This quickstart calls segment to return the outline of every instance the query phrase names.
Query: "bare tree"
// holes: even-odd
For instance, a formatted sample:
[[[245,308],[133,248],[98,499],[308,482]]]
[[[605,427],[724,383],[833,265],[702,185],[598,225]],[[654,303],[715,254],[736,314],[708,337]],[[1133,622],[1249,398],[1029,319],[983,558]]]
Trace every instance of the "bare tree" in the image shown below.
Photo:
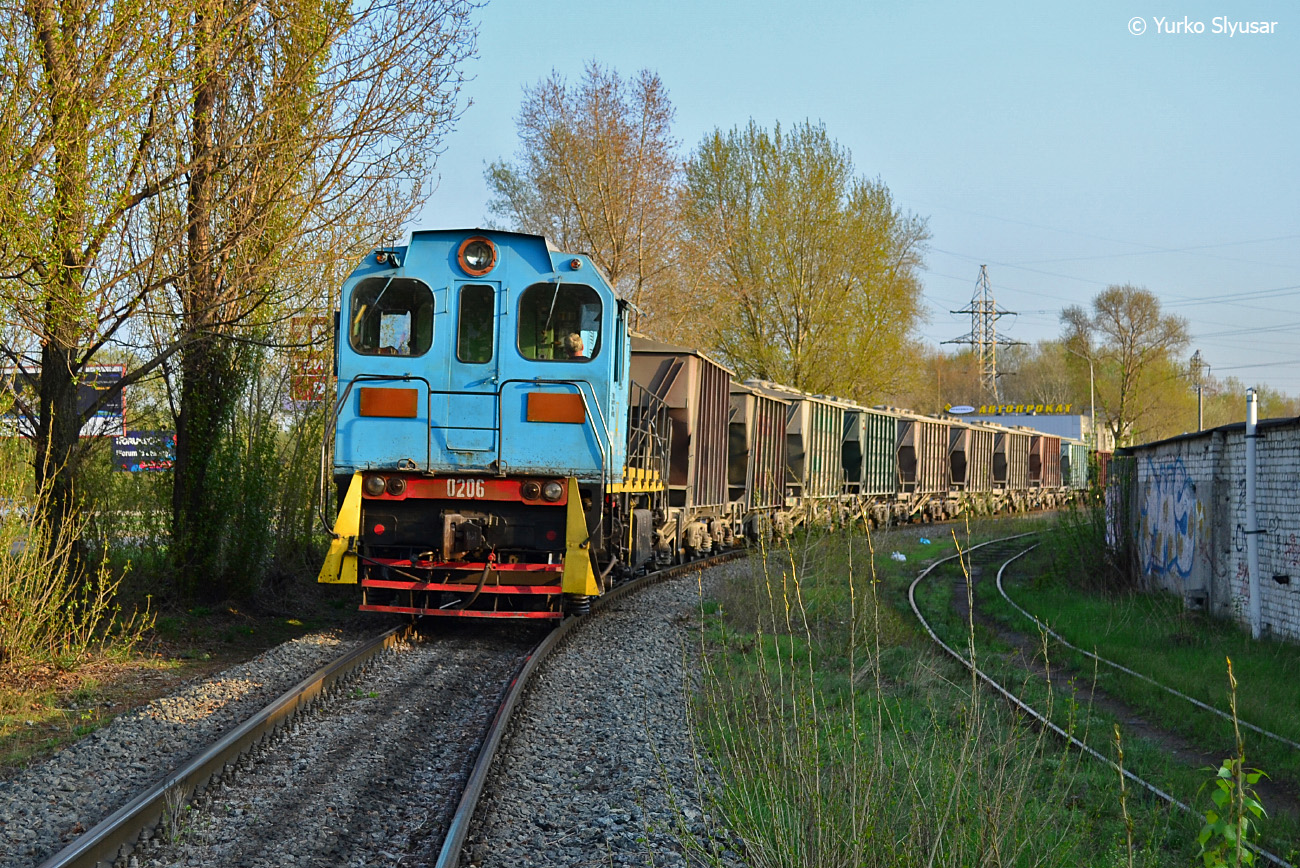
[[[849,152],[831,140],[823,126],[808,123],[769,132],[751,121],[747,128],[709,134],[697,149],[686,170],[688,238],[697,252],[692,261],[709,279],[715,348],[743,374],[773,379],[814,392],[833,392],[868,401],[897,386],[908,362],[902,352],[921,314],[918,276],[928,232],[925,221],[896,208],[884,182],[856,177]]]
[[[1126,445],[1144,436],[1164,434],[1171,426],[1177,430],[1177,422],[1170,418],[1171,405],[1187,404],[1186,370],[1176,357],[1188,344],[1187,322],[1179,316],[1163,314],[1158,297],[1147,289],[1126,284],[1110,286],[1091,300],[1092,313],[1077,305],[1062,310],[1063,344],[1084,358],[1071,357],[1070,364],[1086,368],[1086,360],[1093,362],[1098,406],[1117,444]]]
[[[1006,348],[999,364],[1009,376],[1002,384],[1002,389],[1009,402],[1032,404],[1072,404],[1076,407],[1083,407],[1088,393],[1087,367],[1082,368],[1082,378],[1077,366],[1072,368],[1068,363],[1069,355],[1058,340],[1044,340],[1031,345],[1014,345]]]
[[[516,163],[494,162],[485,173],[493,196],[490,211],[518,230],[547,235],[564,249],[587,252],[624,297],[650,313],[672,313],[676,299],[665,295],[672,288],[666,279],[677,237],[677,193],[680,165],[670,127],[675,113],[659,76],[645,69],[629,80],[592,61],[578,84],[571,86],[557,72],[527,89],[516,123],[521,143]],[[653,323],[664,338],[671,325]]]

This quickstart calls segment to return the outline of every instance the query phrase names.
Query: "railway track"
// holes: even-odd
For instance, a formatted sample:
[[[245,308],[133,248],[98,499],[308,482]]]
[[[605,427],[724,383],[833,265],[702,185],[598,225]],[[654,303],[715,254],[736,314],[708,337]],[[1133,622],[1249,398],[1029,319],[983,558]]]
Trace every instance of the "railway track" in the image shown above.
[[[510,718],[536,668],[586,618],[568,618],[538,643],[521,641],[518,633],[493,625],[488,639],[465,627],[452,636],[422,641],[412,626],[390,629],[317,671],[138,795],[41,864],[40,868],[86,868],[97,865],[165,863],[182,858],[183,848],[201,849],[213,864],[287,864],[295,859],[345,861],[345,835],[397,860],[392,851],[439,850],[437,866],[458,866],[469,824]],[[593,612],[646,585],[742,555],[738,550],[654,573],[613,590],[593,606]],[[392,794],[400,791],[408,832],[394,833]],[[284,816],[290,809],[301,812],[297,821]]]
[[[933,642],[945,652],[1032,721],[1123,776],[1126,780],[1180,811],[1199,817],[1199,813],[1186,803],[1156,785],[1116,763],[1053,722],[1005,685],[994,678],[941,638],[923,614],[917,601],[917,588],[941,567],[965,559],[967,571],[972,571],[974,558],[997,566],[997,584],[1001,591],[1003,573],[1009,565],[1032,550],[1034,546],[1023,547],[1023,540],[1035,534],[1031,532],[1002,538],[973,546],[957,554],[939,560],[922,570],[909,586],[908,596],[911,609]],[[1280,856],[1258,846],[1246,844],[1259,860],[1284,868],[1296,868]]]

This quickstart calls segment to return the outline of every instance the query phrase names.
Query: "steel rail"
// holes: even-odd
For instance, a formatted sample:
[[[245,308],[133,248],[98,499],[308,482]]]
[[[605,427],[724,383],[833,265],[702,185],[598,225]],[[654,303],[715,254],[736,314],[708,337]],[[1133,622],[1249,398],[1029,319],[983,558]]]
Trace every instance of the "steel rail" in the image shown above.
[[[996,539],[960,550],[955,554],[936,561],[925,569],[913,580],[908,590],[909,603],[914,613],[932,640],[951,656],[1020,711],[1073,746],[1122,774],[1124,778],[1184,812],[1196,816],[1201,816],[1187,804],[1135,774],[1083,742],[1038,712],[942,640],[921,613],[915,597],[916,588],[931,572],[944,563],[960,558],[979,548],[1028,536],[1034,532]],[[1247,842],[1245,846],[1258,856],[1282,868],[1296,868],[1290,862],[1262,848]],[[1032,546],[1007,559],[999,568],[998,581],[1007,566],[1032,550]]]
[[[507,689],[483,739],[457,808],[450,822],[434,868],[458,868],[461,854],[477,806],[487,782],[493,761],[505,735],[512,713],[519,704],[533,674],[564,638],[591,616],[568,616],[538,644],[522,663]],[[692,562],[664,569],[624,584],[601,596],[592,606],[593,615],[622,597],[655,583],[696,570],[703,569],[744,555],[748,550],[738,549]]]
[[[1000,569],[997,578],[997,590],[1006,602],[1025,617],[1033,621],[1038,629],[1054,639],[1061,645],[1100,663],[1143,681],[1161,690],[1228,721],[1233,721],[1232,715],[1205,702],[1188,695],[1166,685],[1149,676],[1077,646],[1071,643],[1034,615],[1013,601],[1005,590],[1002,578],[1003,574]],[[1276,741],[1296,750],[1300,750],[1300,743],[1241,719],[1236,720],[1239,725],[1258,734]]]
[[[43,863],[38,868],[91,868],[100,864],[111,864],[121,856],[128,854],[142,833],[156,828],[168,811],[186,803],[246,752],[285,725],[299,713],[312,707],[334,686],[380,654],[408,637],[413,627],[404,624],[387,631],[318,670],[185,763],[164,776]]]

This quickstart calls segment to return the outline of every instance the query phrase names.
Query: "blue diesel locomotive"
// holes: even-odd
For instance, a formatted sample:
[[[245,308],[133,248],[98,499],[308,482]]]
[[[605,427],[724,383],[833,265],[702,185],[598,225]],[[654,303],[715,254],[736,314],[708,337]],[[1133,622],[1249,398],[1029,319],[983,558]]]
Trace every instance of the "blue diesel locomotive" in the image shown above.
[[[320,582],[360,584],[363,610],[435,615],[557,619],[566,611],[582,611],[616,571],[634,571],[651,558],[651,510],[661,495],[662,436],[654,436],[654,412],[630,412],[630,346],[626,307],[586,256],[559,252],[538,236],[478,230],[414,232],[406,247],[380,249],[367,258],[343,284],[336,341],[337,382],[333,470],[341,504]],[[629,423],[639,421],[639,438],[629,437]]]

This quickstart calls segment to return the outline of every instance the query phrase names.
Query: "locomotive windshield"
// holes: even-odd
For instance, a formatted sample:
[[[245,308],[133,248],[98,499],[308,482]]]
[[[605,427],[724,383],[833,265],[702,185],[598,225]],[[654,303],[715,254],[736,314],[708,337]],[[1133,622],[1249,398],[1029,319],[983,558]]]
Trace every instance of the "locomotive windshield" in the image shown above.
[[[598,294],[588,286],[571,284],[536,284],[525,290],[520,300],[518,342],[520,352],[526,359],[586,362],[595,357],[600,349],[602,304]]]
[[[360,282],[353,290],[349,319],[349,338],[352,347],[357,353],[383,355],[422,355],[431,347],[433,327],[433,296],[428,286],[414,279],[374,277]]]

